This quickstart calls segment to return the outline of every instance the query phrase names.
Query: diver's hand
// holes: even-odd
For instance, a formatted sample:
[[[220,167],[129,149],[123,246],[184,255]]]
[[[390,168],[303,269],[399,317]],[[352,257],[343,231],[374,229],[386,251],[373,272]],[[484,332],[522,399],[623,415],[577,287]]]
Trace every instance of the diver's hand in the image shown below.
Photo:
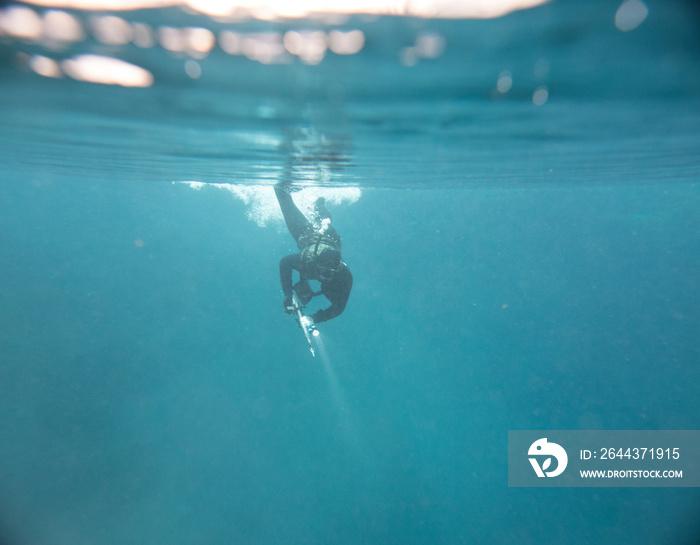
[[[310,332],[314,330],[315,330],[315,323],[313,319],[309,316],[302,316],[301,318],[300,325]]]
[[[292,295],[291,294],[289,295],[285,295],[283,301],[283,305],[285,309],[285,313],[288,314],[292,314],[296,311],[294,304]]]
[[[311,300],[314,295],[312,290],[307,280],[301,280],[293,286],[293,289],[296,293],[301,305],[305,305]]]

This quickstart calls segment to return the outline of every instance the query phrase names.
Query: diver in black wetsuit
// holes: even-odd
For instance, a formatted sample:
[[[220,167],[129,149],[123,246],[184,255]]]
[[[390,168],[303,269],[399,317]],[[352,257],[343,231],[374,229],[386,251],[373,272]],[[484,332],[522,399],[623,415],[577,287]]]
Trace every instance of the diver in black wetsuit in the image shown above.
[[[323,295],[331,302],[331,306],[325,309],[319,310],[310,317],[316,324],[339,316],[344,310],[352,288],[353,278],[349,269],[341,258],[341,244],[339,235],[330,224],[331,218],[323,198],[316,199],[315,209],[318,226],[314,226],[295,205],[291,195],[282,184],[277,184],[274,189],[279,204],[289,231],[297,243],[300,253],[286,256],[280,260],[280,278],[284,297],[283,304],[288,315],[295,312],[292,300],[292,290],[296,291],[301,304],[305,305],[314,296]],[[321,291],[314,293],[307,282],[312,279],[321,281]],[[299,271],[300,282],[292,284],[292,270]]]

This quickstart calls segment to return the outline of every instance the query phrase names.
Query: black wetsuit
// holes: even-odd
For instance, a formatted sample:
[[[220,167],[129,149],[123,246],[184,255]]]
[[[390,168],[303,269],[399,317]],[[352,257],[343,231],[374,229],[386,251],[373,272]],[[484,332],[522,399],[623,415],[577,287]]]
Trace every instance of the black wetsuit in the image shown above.
[[[303,262],[301,254],[294,254],[284,257],[280,262],[280,276],[281,284],[285,297],[285,308],[287,300],[292,296],[293,283],[292,278],[292,271],[297,270],[302,281],[313,279],[321,281],[321,292],[331,303],[330,307],[318,311],[311,316],[315,323],[323,322],[336,317],[343,312],[347,303],[353,283],[353,277],[348,267],[341,261],[339,267],[330,279],[322,280],[313,266],[309,266]],[[296,206],[290,194],[279,187],[275,187],[275,193],[288,228],[300,250],[304,251],[305,242],[313,238],[317,232],[312,224]],[[325,236],[337,242],[340,247],[340,237],[331,225],[323,232]]]

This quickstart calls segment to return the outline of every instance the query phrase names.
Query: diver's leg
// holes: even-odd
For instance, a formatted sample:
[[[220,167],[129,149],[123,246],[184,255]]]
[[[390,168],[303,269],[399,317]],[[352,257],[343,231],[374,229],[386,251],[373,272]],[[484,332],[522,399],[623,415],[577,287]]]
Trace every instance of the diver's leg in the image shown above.
[[[276,185],[274,188],[276,196],[287,226],[290,233],[297,242],[301,236],[310,230],[313,230],[313,226],[299,209],[298,209],[289,193]]]
[[[340,247],[340,238],[333,226],[331,224],[332,219],[331,214],[325,204],[325,200],[323,197],[319,197],[316,201],[314,206],[315,214],[315,222],[317,222],[319,232],[320,232],[334,240],[338,247],[338,250]]]
[[[332,217],[330,212],[326,206],[325,202],[325,198],[319,196],[315,202],[314,209],[319,219],[320,220],[327,219],[332,221]]]

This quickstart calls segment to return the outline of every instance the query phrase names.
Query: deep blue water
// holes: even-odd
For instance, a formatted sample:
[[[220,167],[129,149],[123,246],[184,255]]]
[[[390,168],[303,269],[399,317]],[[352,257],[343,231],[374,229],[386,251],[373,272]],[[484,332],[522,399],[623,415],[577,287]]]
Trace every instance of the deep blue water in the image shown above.
[[[7,41],[1,46],[0,204],[0,541],[12,544],[215,544],[696,543],[699,536],[697,488],[518,489],[507,486],[507,431],[521,429],[699,429],[700,125],[697,14],[690,4],[649,2],[649,17],[638,29],[622,34],[612,23],[619,3],[600,0],[592,3],[558,2],[491,21],[350,20],[368,37],[365,50],[349,58],[330,55],[318,66],[270,66],[212,51],[197,81],[184,76],[183,60],[159,50],[111,49],[88,41],[73,48],[121,56],[151,69],[157,79],[149,89],[129,89],[45,78],[18,69],[17,53],[41,51],[38,45]],[[295,244],[275,215],[271,184],[282,178],[308,188],[294,198],[326,194],[355,283],[345,314],[319,326],[325,357],[312,358],[299,331],[282,310],[277,263]],[[445,54],[407,68],[398,61],[398,51],[426,29],[446,37]],[[183,25],[196,16],[156,11],[128,16]],[[504,95],[494,91],[499,73],[511,71],[514,87]],[[237,191],[175,183],[186,180],[234,183]],[[537,87],[547,86],[548,100],[539,107],[531,99]],[[543,58],[550,69],[532,73]]]

